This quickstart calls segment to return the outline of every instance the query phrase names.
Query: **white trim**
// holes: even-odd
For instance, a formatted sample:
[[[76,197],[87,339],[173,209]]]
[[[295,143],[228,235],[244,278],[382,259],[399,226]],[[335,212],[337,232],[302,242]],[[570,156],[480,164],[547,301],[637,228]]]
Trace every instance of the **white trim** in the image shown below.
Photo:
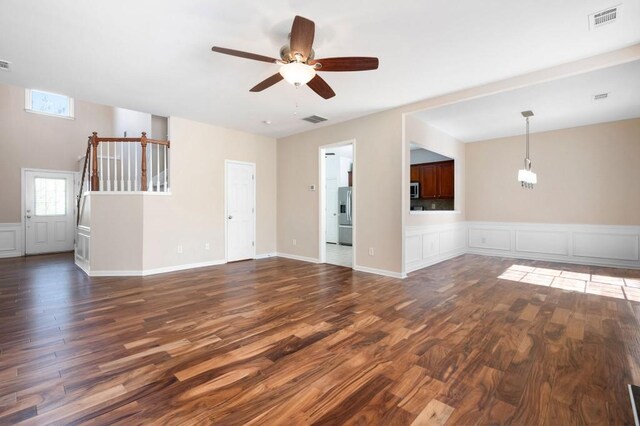
[[[327,149],[351,145],[353,157],[352,160],[352,201],[353,205],[352,209],[355,213],[352,218],[352,265],[356,266],[356,249],[357,235],[356,231],[357,201],[357,189],[356,172],[357,168],[356,153],[356,139],[351,139],[343,141],[320,146],[318,148],[319,169],[317,190],[319,199],[319,227],[318,263],[326,263],[326,198],[325,179],[326,159],[325,154]]]
[[[253,259],[256,260],[264,259],[272,257],[276,257],[278,255],[276,252],[272,252],[270,253],[256,254]]]
[[[225,159],[224,188],[224,212],[225,234],[225,259],[228,263],[228,245],[229,241],[228,236],[228,189],[227,185],[228,169],[228,164],[246,165],[252,167],[253,179],[252,178],[253,186],[253,237],[252,235],[253,243],[253,253],[252,258],[255,258],[257,246],[257,200],[257,170],[256,163],[233,160]],[[244,259],[233,259],[236,260],[246,260]]]
[[[391,271],[379,269],[367,267],[355,265],[353,268],[356,271],[385,276],[394,278],[403,279],[407,277],[407,274],[405,273]]]
[[[0,244],[6,242],[10,244],[0,246],[0,258],[18,257],[22,256],[24,250],[23,245],[24,240],[22,232],[22,223],[0,223],[0,240]]]
[[[146,276],[178,271],[220,265],[228,263],[224,260],[214,260],[203,262],[179,265],[143,270],[95,271],[89,271],[88,275],[92,277],[111,276],[109,277],[118,276]]]
[[[315,258],[302,256],[291,254],[279,252],[277,252],[276,255],[277,257],[281,257],[289,259],[296,260],[313,263],[320,263],[319,259]]]

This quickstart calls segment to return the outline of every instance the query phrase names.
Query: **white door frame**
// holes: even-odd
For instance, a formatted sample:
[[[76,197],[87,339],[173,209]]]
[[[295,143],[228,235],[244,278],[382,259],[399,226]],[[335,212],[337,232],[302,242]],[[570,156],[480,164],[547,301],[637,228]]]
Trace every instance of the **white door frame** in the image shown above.
[[[74,178],[73,187],[75,192],[79,172],[75,171],[29,168],[21,168],[21,231],[23,242],[21,250],[21,255],[26,256],[26,247],[27,243],[26,236],[26,219],[25,221],[26,213],[26,176],[27,172],[56,173],[72,174]],[[77,200],[76,198],[77,194],[72,194],[73,200],[73,213],[74,219],[77,215]],[[76,233],[74,230],[74,248],[75,246],[75,237]],[[75,219],[74,224],[75,226]]]
[[[326,191],[325,186],[326,170],[325,172],[326,165],[325,154],[328,149],[335,148],[352,144],[353,152],[352,183],[352,201],[353,205],[352,209],[356,212],[352,219],[352,269],[356,268],[356,236],[357,198],[357,189],[356,172],[357,168],[356,155],[356,139],[352,139],[344,141],[320,146],[318,149],[319,157],[319,183],[318,187],[319,205],[319,254],[318,259],[319,263],[326,263]]]
[[[225,254],[225,262],[228,262],[228,198],[227,183],[228,165],[230,164],[247,165],[252,166],[254,179],[253,180],[253,190],[254,198],[253,203],[254,207],[253,220],[253,239],[254,243],[253,248],[253,258],[256,258],[256,253],[257,241],[256,237],[257,233],[256,227],[257,207],[256,198],[257,200],[256,186],[257,178],[256,167],[256,163],[225,159],[224,184],[224,212],[225,234],[225,242],[224,246]]]

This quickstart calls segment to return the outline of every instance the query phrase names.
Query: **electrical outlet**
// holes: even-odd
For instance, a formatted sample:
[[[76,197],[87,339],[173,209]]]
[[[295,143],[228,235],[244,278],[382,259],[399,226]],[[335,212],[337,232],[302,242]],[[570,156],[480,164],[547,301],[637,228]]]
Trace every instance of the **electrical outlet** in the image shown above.
[[[369,256],[374,256],[374,248],[372,247],[370,247],[368,251]]]
[[[486,244],[486,237],[482,237],[481,239],[481,243]]]
[[[183,247],[182,245],[178,245],[177,248],[177,253],[181,254],[182,252],[183,254]]]
[[[297,240],[295,239],[292,240],[292,245],[295,246],[297,245]]]
[[[210,243],[206,242],[208,243],[205,243],[205,250],[210,250]]]
[[[431,203],[431,208],[435,210],[436,206],[436,204],[435,203]]]

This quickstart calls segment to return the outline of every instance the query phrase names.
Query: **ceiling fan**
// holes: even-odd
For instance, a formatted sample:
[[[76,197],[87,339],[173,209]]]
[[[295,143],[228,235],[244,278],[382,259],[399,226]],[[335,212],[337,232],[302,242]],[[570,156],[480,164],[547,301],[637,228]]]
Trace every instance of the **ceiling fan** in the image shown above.
[[[273,58],[256,54],[214,46],[212,50],[216,52],[239,57],[281,65],[279,72],[259,83],[249,90],[253,92],[260,92],[284,79],[288,82],[298,87],[304,84],[308,85],[312,90],[325,99],[332,98],[336,94],[325,80],[315,73],[319,71],[337,72],[374,70],[378,68],[378,58],[372,57],[339,57],[320,59],[314,59],[315,52],[312,47],[314,39],[315,25],[313,21],[297,15],[294,19],[290,35],[290,41],[288,45],[284,45],[280,50],[280,59]]]

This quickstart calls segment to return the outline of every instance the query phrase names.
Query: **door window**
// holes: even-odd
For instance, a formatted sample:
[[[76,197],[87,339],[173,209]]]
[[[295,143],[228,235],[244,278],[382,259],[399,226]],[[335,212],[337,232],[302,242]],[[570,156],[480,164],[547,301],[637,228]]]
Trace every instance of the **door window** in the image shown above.
[[[62,216],[66,215],[66,180],[57,178],[42,178],[36,177],[34,180],[34,197],[35,203],[34,212],[36,216]]]

